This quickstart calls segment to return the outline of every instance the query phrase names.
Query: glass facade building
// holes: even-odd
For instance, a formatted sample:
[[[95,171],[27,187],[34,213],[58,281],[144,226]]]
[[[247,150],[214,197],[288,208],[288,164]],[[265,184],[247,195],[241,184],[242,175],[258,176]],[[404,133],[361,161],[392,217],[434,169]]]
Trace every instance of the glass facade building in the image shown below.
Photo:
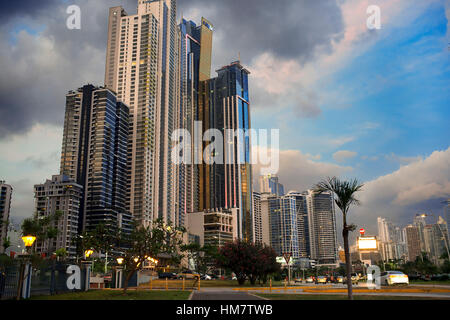
[[[307,196],[308,218],[308,223],[311,259],[316,260],[320,264],[335,264],[338,260],[338,250],[337,241],[336,222],[333,196],[329,193],[323,193],[319,194],[309,190]]]
[[[280,183],[278,177],[274,175],[269,175],[265,176],[260,176],[260,192],[263,193],[269,193],[274,194],[280,196],[284,196],[285,194],[284,190],[284,186]]]
[[[270,240],[272,248],[273,248],[279,257],[286,253],[290,253],[292,258],[300,258],[299,251],[298,224],[296,209],[296,198],[288,196],[281,197],[273,196],[268,198],[269,215],[270,223]]]
[[[223,139],[223,146],[221,150],[210,150],[211,154],[206,154],[207,159],[203,159],[203,164],[199,165],[199,211],[214,209],[238,209],[237,222],[237,234],[239,238],[250,241],[254,240],[252,200],[252,166],[250,162],[251,146],[250,136],[248,131],[251,127],[248,81],[249,72],[238,62],[234,62],[216,71],[219,75],[215,78],[199,82],[199,100],[197,120],[202,122],[202,133],[212,128],[218,131]],[[212,136],[210,142],[203,141],[202,150],[206,150],[209,145],[218,138]],[[222,159],[223,163],[211,163],[211,159],[218,157]]]
[[[304,258],[311,256],[311,251],[310,246],[311,246],[309,230],[308,212],[307,203],[307,192],[299,193],[300,192],[291,191],[286,195],[294,198],[296,203],[296,211],[298,234],[298,239],[299,257]]]
[[[129,187],[127,161],[129,109],[126,105],[117,101],[115,94],[109,89],[87,85],[75,91],[69,92],[66,97],[66,110],[62,148],[61,163],[61,175],[65,175],[84,188],[80,205],[80,215],[78,221],[78,232],[91,229],[100,224],[118,227],[127,232],[131,231],[131,215],[126,209],[126,196]]]
[[[199,27],[192,21],[182,20],[179,26],[179,30],[180,34],[179,39],[179,91],[178,128],[186,129],[193,138],[194,130],[194,123],[198,118],[198,102],[199,82],[210,78],[211,69],[212,39],[213,28],[211,23],[202,17],[202,23]],[[186,222],[186,214],[199,211],[199,178],[198,167],[191,163],[178,165],[178,188],[177,192],[178,198],[177,221],[179,225],[185,226]],[[185,152],[190,152],[190,159],[194,159],[194,150],[192,147],[192,141],[181,141],[184,145]]]

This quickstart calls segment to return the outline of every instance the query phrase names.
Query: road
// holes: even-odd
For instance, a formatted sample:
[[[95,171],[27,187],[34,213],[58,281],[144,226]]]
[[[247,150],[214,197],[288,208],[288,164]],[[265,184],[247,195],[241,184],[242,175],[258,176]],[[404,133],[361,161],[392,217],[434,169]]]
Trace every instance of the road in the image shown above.
[[[203,288],[199,291],[194,291],[189,300],[264,300],[263,298],[255,296],[255,294],[262,293],[270,293],[267,289],[263,290],[255,288],[248,288],[248,290],[233,290],[233,288]],[[428,287],[428,289],[446,289],[447,292],[433,292],[434,290],[430,292],[401,292],[403,288],[407,290],[414,287],[417,289],[426,287],[424,286],[410,286],[399,288],[401,291],[387,292],[391,288],[383,287],[385,290],[370,292],[354,292],[355,295],[370,295],[393,296],[401,296],[413,298],[416,297],[423,297],[443,299],[450,299],[450,288],[447,286],[438,286]],[[327,287],[313,284],[314,285],[300,285],[288,288],[286,291],[281,287],[276,288],[274,287],[271,293],[278,294],[297,294],[320,295],[341,295],[346,293],[341,293],[333,292],[333,289],[346,289],[346,286],[342,285],[331,285]],[[355,289],[365,289],[366,285],[361,283],[357,286],[354,286]],[[318,291],[312,292],[304,291],[307,288],[321,289]]]
[[[190,299],[191,300],[264,300],[264,299],[248,293],[244,292],[235,291],[230,288],[204,288],[199,291],[194,291]]]

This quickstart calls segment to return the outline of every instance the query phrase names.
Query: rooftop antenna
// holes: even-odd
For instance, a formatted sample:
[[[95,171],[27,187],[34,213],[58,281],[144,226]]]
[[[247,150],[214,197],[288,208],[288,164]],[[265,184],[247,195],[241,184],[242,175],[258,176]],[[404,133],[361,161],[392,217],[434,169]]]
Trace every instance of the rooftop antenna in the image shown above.
[[[240,52],[238,52],[238,60],[240,64],[241,61]]]

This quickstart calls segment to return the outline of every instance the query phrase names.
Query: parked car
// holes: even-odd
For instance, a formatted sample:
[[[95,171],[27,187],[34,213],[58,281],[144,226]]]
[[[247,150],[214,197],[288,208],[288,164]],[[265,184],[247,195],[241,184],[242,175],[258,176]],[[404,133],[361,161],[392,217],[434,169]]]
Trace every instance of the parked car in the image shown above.
[[[194,272],[190,270],[180,272],[177,276],[177,278],[182,279],[182,278],[189,279],[199,279],[200,277],[200,275],[199,274]]]
[[[328,279],[327,278],[326,276],[318,276],[315,282],[317,284],[326,284]]]
[[[408,278],[411,280],[419,280],[420,278],[420,274],[416,273],[410,273],[412,274],[408,274]]]
[[[407,275],[400,271],[388,271],[381,273],[381,284],[383,285],[387,285],[387,286],[399,284],[408,285],[409,283],[409,279]]]
[[[301,278],[295,278],[294,281],[294,283],[302,283],[303,281],[303,279]]]
[[[177,279],[177,275],[176,273],[164,272],[163,273],[159,273],[158,276],[159,279]]]
[[[357,273],[353,273],[352,272],[351,277],[352,284],[354,284],[358,285],[360,278],[358,274]]]
[[[431,281],[431,275],[427,275],[429,274],[425,275],[422,275],[420,278],[421,280],[426,281]]]
[[[313,277],[311,276],[310,276],[306,278],[306,283],[313,283],[314,281]]]
[[[334,283],[344,283],[344,277],[342,276],[337,276],[334,281]]]
[[[202,275],[200,277],[201,280],[212,280],[212,277],[210,275],[206,274]]]

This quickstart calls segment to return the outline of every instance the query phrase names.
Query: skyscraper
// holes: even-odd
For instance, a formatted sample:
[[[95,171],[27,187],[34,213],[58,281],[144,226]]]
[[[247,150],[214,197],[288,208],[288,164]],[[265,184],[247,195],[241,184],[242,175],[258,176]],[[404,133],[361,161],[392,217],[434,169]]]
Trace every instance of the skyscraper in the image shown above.
[[[378,217],[377,220],[378,228],[378,232],[380,244],[380,249],[383,260],[397,259],[396,246],[396,242],[394,239],[395,233],[395,229],[393,224],[382,217]]]
[[[275,175],[271,175],[263,176],[264,175],[260,176],[260,192],[263,193],[271,193],[279,196],[283,196],[285,194],[284,191],[284,186],[280,183],[279,182],[278,177]]]
[[[416,258],[421,255],[421,243],[419,233],[419,229],[417,225],[409,225],[405,227],[405,228],[407,247],[408,245],[408,261],[415,261]]]
[[[310,244],[311,258],[318,261],[319,264],[334,264],[338,261],[337,254],[337,238],[335,212],[333,197],[330,193],[323,193],[319,194],[309,189],[307,197],[308,217],[309,228]]]
[[[178,200],[176,192],[176,170],[170,156],[172,145],[171,137],[176,124],[176,113],[179,96],[177,79],[178,49],[176,18],[176,0],[138,0],[137,15],[128,15],[122,7],[110,7],[109,16],[108,39],[105,79],[106,86],[118,93],[118,99],[130,106],[130,120],[128,160],[130,186],[128,198],[128,209],[138,221],[148,226],[154,219],[161,218],[166,221],[175,221],[175,204]]]
[[[311,256],[311,244],[309,230],[308,212],[307,199],[308,192],[301,193],[294,191],[290,191],[286,196],[294,197],[296,202],[297,228],[298,226],[298,237],[299,257],[305,258]]]
[[[272,248],[273,248],[279,257],[286,253],[291,254],[291,257],[295,259],[300,258],[298,245],[299,243],[298,234],[296,206],[296,200],[294,197],[286,196],[281,197],[274,195],[268,197],[270,224],[270,243]]]
[[[202,22],[199,27],[192,21],[182,20],[179,26],[180,37],[179,50],[179,90],[180,96],[177,122],[178,128],[186,129],[192,136],[194,133],[194,122],[198,116],[198,99],[199,81],[209,80],[211,73],[212,39],[213,29],[212,24],[203,17]],[[177,166],[178,172],[178,202],[178,225],[185,225],[186,214],[199,211],[199,179],[197,166],[190,163],[188,164],[181,164]],[[192,147],[192,141],[181,141],[184,145],[186,152],[190,152],[190,158],[194,160],[194,150]]]
[[[99,224],[108,225],[112,227],[119,227],[124,230],[130,231],[131,216],[126,207],[126,193],[128,189],[127,149],[128,117],[129,111],[126,105],[117,101],[115,94],[109,89],[87,85],[75,91],[70,91],[66,96],[66,107],[60,169],[61,175],[65,175],[75,182],[83,187],[78,223],[78,232],[93,228]]]
[[[211,150],[199,167],[199,211],[221,208],[230,209],[234,208],[238,209],[237,222],[237,233],[239,238],[246,240],[253,241],[254,237],[252,206],[252,166],[250,162],[251,143],[248,131],[251,127],[248,82],[249,71],[244,68],[239,62],[234,62],[217,70],[218,77],[200,82],[199,91],[198,121],[202,122],[202,132],[212,129],[219,131],[224,141],[222,150]],[[212,159],[218,156],[222,158],[224,164],[212,163]],[[204,142],[201,150],[206,150],[210,143]],[[194,154],[199,154],[197,149]]]
[[[8,232],[8,225],[10,213],[12,193],[13,189],[10,185],[6,184],[5,181],[0,181],[0,253],[4,253],[4,242],[7,238]]]
[[[422,214],[416,214],[413,220],[413,223],[417,228],[419,236],[420,246],[420,250],[426,252],[426,247],[425,243],[424,230],[426,223],[426,215]]]
[[[62,213],[58,221],[51,226],[58,229],[58,233],[55,239],[37,240],[35,245],[37,253],[43,253],[50,254],[63,247],[72,257],[76,254],[76,244],[73,240],[78,233],[78,228],[80,216],[79,215],[83,197],[83,187],[65,175],[53,175],[51,179],[47,179],[45,183],[34,185],[35,209],[36,213],[39,218],[47,217],[54,214],[58,211]]]

